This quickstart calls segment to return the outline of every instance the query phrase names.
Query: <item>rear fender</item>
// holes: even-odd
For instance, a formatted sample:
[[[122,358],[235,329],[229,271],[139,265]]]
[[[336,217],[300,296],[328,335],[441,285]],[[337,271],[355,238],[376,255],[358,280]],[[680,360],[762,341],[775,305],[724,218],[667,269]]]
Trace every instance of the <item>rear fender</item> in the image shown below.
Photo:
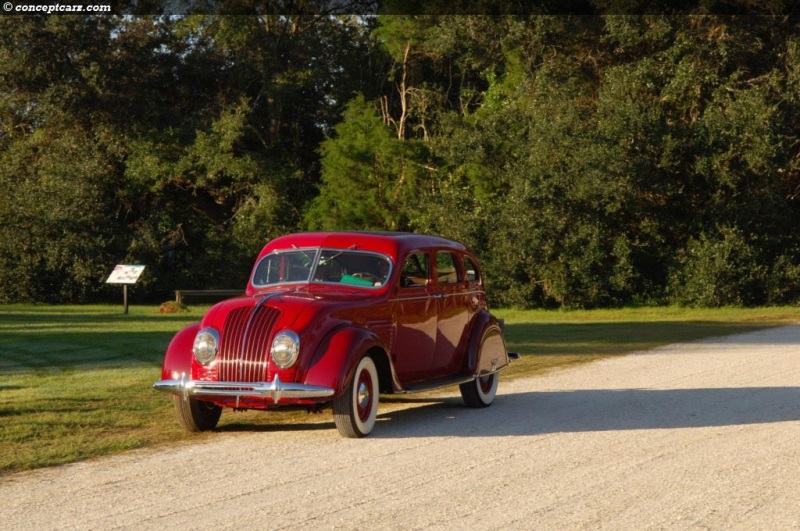
[[[181,375],[184,374],[191,379],[193,354],[192,350],[195,337],[200,327],[200,323],[195,323],[179,331],[173,338],[167,348],[162,368],[162,380],[181,379]]]
[[[482,311],[475,318],[467,352],[467,371],[471,374],[477,376],[493,373],[509,366],[509,358],[500,321],[488,312]]]
[[[346,326],[333,331],[321,341],[316,350],[310,366],[306,374],[305,384],[334,388],[336,397],[343,392],[363,354],[374,348],[378,348],[385,352],[378,336],[366,329],[350,326]]]

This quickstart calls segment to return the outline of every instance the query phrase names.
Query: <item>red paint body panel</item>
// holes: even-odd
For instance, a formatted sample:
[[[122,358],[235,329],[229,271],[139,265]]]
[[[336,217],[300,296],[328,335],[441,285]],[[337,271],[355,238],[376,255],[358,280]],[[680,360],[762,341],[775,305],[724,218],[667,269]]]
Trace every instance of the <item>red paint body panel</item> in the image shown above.
[[[226,300],[212,307],[200,322],[179,332],[168,346],[161,379],[178,379],[183,372],[192,380],[214,382],[272,382],[277,376],[281,381],[333,389],[333,396],[324,398],[284,398],[277,405],[317,404],[330,401],[344,391],[361,356],[368,351],[383,362],[377,364],[382,369],[382,391],[401,392],[408,386],[444,378],[474,376],[492,363],[481,359],[481,345],[487,329],[495,330],[501,341],[492,338],[493,356],[503,358],[494,351],[502,341],[502,330],[488,311],[480,271],[469,271],[477,277],[468,281],[463,259],[467,258],[474,265],[478,260],[462,245],[440,237],[398,233],[336,232],[291,234],[271,241],[259,253],[244,296]],[[357,252],[388,258],[391,267],[389,280],[381,284],[332,282],[311,280],[255,285],[253,279],[260,261],[272,253],[289,253],[307,249],[310,257],[317,249]],[[401,277],[403,262],[410,253],[425,255],[435,265],[437,253],[444,251],[456,259],[449,282],[438,278],[445,272],[432,265],[428,282],[408,288]],[[271,358],[270,349],[274,336],[283,331],[291,331],[299,337],[299,355],[293,366],[282,370]],[[195,360],[192,349],[195,334],[202,328],[212,328],[219,332],[219,351],[215,360],[205,367]],[[259,396],[205,396],[201,398],[228,407],[267,409],[276,406],[272,399]],[[497,362],[503,367],[509,362],[505,357]]]
[[[373,348],[383,348],[380,338],[368,330],[350,326],[346,326],[333,331],[320,343],[309,367],[305,383],[342,390],[351,376],[362,354]]]
[[[192,355],[192,347],[196,334],[200,327],[199,324],[193,324],[178,332],[171,341],[167,349],[162,369],[162,379],[180,379],[182,374],[191,377],[192,373],[192,363],[195,359]]]
[[[415,383],[433,375],[433,370],[438,324],[437,301],[432,296],[431,290],[427,287],[403,289],[391,302],[393,323],[395,327],[395,340],[391,353],[391,359],[400,382]]]

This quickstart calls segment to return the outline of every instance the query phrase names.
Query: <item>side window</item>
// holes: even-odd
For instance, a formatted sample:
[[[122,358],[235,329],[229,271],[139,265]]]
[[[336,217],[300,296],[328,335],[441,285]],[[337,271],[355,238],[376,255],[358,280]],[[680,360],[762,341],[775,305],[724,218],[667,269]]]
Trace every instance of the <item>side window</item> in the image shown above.
[[[457,284],[460,280],[458,270],[456,263],[456,257],[453,253],[447,252],[438,252],[436,256],[437,266],[437,279],[439,284]]]
[[[403,287],[425,286],[429,283],[430,275],[430,268],[427,254],[423,252],[416,252],[410,254],[404,262],[401,271],[400,282]]]
[[[476,264],[470,257],[464,256],[464,266],[466,274],[466,277],[469,282],[480,282],[480,274]]]

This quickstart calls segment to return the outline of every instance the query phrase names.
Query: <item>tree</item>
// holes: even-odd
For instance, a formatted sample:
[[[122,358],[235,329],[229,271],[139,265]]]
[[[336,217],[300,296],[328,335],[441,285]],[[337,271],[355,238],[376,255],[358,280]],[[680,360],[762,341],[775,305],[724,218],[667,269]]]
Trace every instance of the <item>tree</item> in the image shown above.
[[[0,107],[0,272],[0,301],[39,300],[54,302],[86,299],[94,292],[120,244],[113,222],[108,222],[115,217],[115,182],[106,178],[113,171],[116,160],[104,128],[98,123],[102,114],[101,96],[93,82],[98,58],[102,58],[109,43],[109,20],[86,17],[4,17],[0,22],[0,90],[4,95]],[[84,44],[79,52],[64,44],[78,40]]]
[[[103,292],[102,279],[112,264],[127,261],[149,266],[139,288],[158,298],[181,286],[227,287],[244,284],[253,255],[270,237],[294,229],[319,177],[318,145],[338,117],[347,96],[355,90],[371,91],[369,24],[350,16],[322,16],[300,12],[286,16],[253,12],[248,15],[224,17],[27,17],[0,21],[0,83],[4,95],[0,103],[0,183],[5,193],[0,208],[0,262],[0,300],[89,300]]]
[[[348,104],[341,123],[336,127],[336,135],[323,143],[320,149],[322,156],[322,182],[320,195],[312,201],[306,217],[309,228],[330,230],[337,229],[372,229],[405,230],[408,226],[413,197],[429,185],[431,170],[427,163],[428,153],[423,142],[396,138],[373,107],[361,95]]]

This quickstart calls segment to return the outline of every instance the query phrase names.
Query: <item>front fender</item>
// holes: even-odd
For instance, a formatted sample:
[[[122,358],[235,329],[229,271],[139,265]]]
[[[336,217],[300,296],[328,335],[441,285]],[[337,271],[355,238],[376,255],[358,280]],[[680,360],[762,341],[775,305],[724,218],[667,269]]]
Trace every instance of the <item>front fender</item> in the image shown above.
[[[166,351],[162,368],[162,380],[180,379],[182,373],[186,374],[190,379],[192,372],[192,361],[193,357],[192,350],[195,337],[200,327],[200,323],[195,323],[179,331],[172,339]]]
[[[321,341],[316,350],[305,379],[306,384],[324,387],[334,388],[336,397],[343,392],[353,373],[358,362],[364,353],[375,347],[385,350],[377,335],[368,330],[352,326],[346,326],[332,331]]]
[[[502,325],[490,312],[482,311],[475,318],[467,352],[467,371],[471,374],[478,376],[496,372],[508,366],[509,359],[504,338]]]

